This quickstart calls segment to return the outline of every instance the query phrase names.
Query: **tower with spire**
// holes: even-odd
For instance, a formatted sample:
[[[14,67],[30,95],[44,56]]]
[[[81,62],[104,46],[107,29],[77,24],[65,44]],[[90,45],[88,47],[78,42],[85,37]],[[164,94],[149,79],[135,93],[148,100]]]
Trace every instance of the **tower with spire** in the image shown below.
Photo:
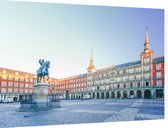
[[[144,46],[144,50],[141,54],[141,63],[143,64],[145,59],[147,59],[148,58],[151,63],[153,59],[153,55],[154,53],[150,48],[150,43],[148,35],[148,30],[149,32],[148,27],[147,25],[146,29],[145,40]]]
[[[96,71],[96,69],[94,65],[93,54],[93,50],[91,48],[91,55],[89,67],[87,69],[88,73],[91,73]]]
[[[154,53],[153,50],[150,49],[150,43],[148,35],[148,27],[146,27],[145,41],[144,46],[144,51],[142,52],[140,58],[141,56],[141,66],[142,76],[142,80],[141,82],[143,86],[147,85],[145,84],[148,83],[148,85],[153,85],[152,79],[144,79],[145,75],[146,74],[150,74],[151,77],[152,75],[152,67],[153,57]],[[150,70],[145,70],[146,67],[150,67]]]

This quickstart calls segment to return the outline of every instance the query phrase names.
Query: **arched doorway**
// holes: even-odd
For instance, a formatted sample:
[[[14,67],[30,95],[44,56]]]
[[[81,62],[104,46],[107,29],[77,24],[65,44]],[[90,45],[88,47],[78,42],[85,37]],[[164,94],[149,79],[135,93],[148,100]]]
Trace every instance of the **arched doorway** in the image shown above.
[[[16,102],[17,101],[17,97],[13,97],[13,101]]]
[[[73,95],[71,95],[71,99],[73,99]]]
[[[115,92],[113,92],[115,91],[111,92],[111,98],[115,98]]]
[[[149,90],[145,90],[144,94],[144,98],[148,99],[151,98],[151,91]]]
[[[64,95],[66,95],[66,99],[69,99],[69,92],[70,91],[66,90],[66,94]]]
[[[156,92],[156,98],[163,98],[163,89],[157,89]]]
[[[95,93],[93,93],[93,98],[95,98]]]
[[[104,99],[104,92],[101,92],[101,99]]]
[[[127,98],[127,92],[125,90],[123,93],[123,98]]]
[[[106,92],[106,98],[109,99],[109,92]]]
[[[117,98],[121,98],[121,94],[118,90],[117,94]]]
[[[142,98],[142,94],[140,90],[138,90],[137,93],[137,98]]]
[[[97,95],[97,99],[101,98],[100,97],[98,92]]]
[[[133,95],[134,95],[134,91],[132,89],[130,92],[130,96]]]

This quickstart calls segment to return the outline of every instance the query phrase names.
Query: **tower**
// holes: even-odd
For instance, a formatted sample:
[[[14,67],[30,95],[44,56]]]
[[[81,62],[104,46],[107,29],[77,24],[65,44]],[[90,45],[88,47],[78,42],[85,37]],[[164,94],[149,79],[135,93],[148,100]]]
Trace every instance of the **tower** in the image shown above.
[[[94,64],[93,56],[93,52],[91,48],[91,55],[89,67],[87,69],[88,73],[92,73],[92,72],[96,71]]]
[[[141,56],[141,64],[147,63],[148,62],[152,62],[153,60],[153,56],[154,52],[150,49],[150,43],[148,35],[148,27],[146,27],[146,31],[145,40],[144,47],[144,51],[142,52],[140,58]]]
[[[141,54],[140,56],[141,60],[141,64],[142,76],[141,74],[142,78],[142,85],[146,87],[148,87],[152,85],[153,85],[152,76],[152,69],[153,57],[154,53],[150,48],[150,43],[148,35],[148,27],[146,27],[145,41],[144,46],[144,50]]]

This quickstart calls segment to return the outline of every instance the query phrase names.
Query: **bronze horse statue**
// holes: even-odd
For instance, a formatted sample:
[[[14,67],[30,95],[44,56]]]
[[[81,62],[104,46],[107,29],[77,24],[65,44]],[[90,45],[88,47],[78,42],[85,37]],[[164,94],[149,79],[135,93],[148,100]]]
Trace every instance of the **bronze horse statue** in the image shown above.
[[[36,72],[37,74],[37,83],[39,83],[43,80],[44,83],[44,77],[47,76],[47,81],[49,78],[49,73],[48,68],[50,68],[50,61],[46,61],[46,63],[43,58],[42,62],[40,58],[39,62],[41,66]]]

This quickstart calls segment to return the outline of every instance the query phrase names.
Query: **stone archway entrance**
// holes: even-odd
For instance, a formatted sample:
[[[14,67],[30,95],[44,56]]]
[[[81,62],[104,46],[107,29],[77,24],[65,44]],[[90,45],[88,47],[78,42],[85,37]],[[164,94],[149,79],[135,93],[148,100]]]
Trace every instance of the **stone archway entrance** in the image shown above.
[[[149,90],[145,90],[144,94],[144,98],[147,99],[151,98],[151,91]]]
[[[125,90],[123,93],[123,98],[127,98],[127,92]]]
[[[121,98],[121,94],[119,90],[117,93],[117,98]]]
[[[69,100],[69,91],[67,89],[65,95],[67,100],[68,98]]]
[[[97,93],[97,99],[101,98],[100,97],[99,93]]]
[[[109,99],[109,92],[106,92],[106,99]]]
[[[13,97],[13,101],[16,102],[17,101],[17,97]]]
[[[113,92],[115,91],[111,92],[111,98],[115,98],[115,92]]]
[[[95,93],[93,93],[93,98],[95,98]]]
[[[104,99],[104,92],[101,92],[101,99]]]
[[[157,89],[156,92],[156,98],[163,98],[163,89]]]
[[[137,92],[137,98],[142,98],[142,93],[139,89]]]

